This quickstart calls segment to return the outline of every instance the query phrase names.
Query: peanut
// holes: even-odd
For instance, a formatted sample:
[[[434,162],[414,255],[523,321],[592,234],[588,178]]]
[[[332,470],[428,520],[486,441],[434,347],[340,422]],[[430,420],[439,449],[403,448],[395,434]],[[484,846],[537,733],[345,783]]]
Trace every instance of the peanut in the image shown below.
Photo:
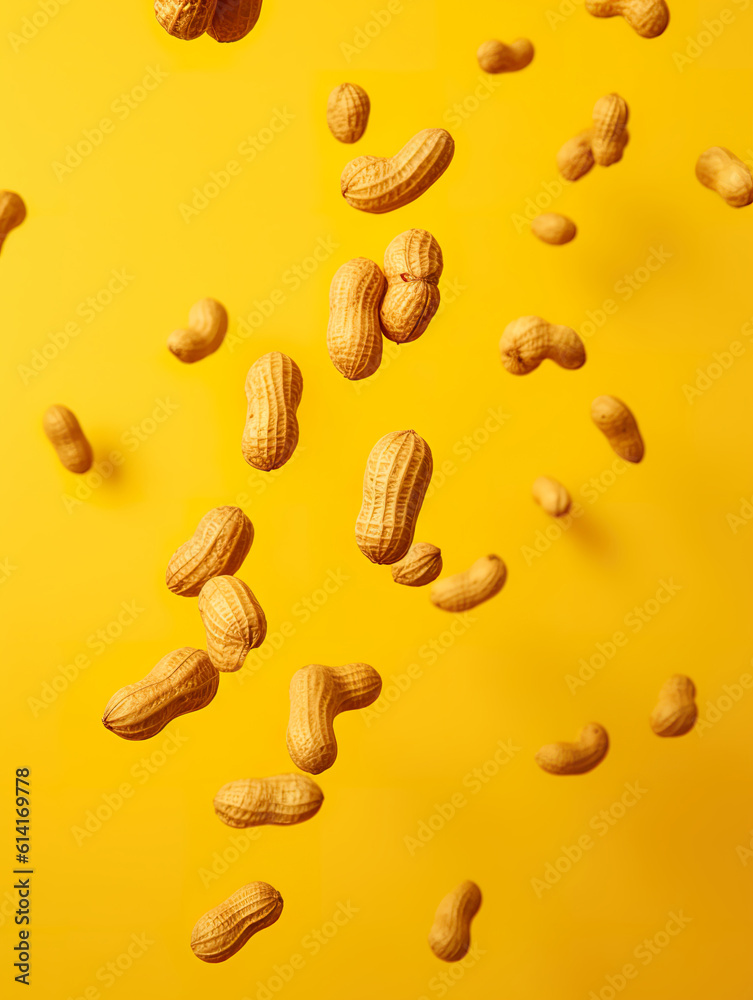
[[[337,270],[330,285],[329,302],[330,309],[327,333],[327,345],[330,358],[337,370],[349,380],[360,380],[373,374],[379,367],[382,356],[383,343],[379,314],[379,309],[386,287],[386,280],[377,264],[366,258],[356,258],[346,262]]]
[[[483,42],[477,51],[477,60],[482,70],[491,74],[521,70],[530,64],[534,56],[534,47],[530,40],[524,38],[520,38],[507,45],[497,40],[490,40]]]
[[[387,434],[379,440],[370,452],[363,481],[363,501],[355,526],[356,543],[363,554],[373,562],[379,564],[393,564],[404,557],[412,544],[416,522],[433,470],[432,453],[427,443],[412,429]]]
[[[582,132],[566,142],[559,151],[556,159],[558,168],[562,176],[567,180],[573,182],[588,173],[594,165],[594,159],[591,144],[591,129]]]
[[[658,701],[650,717],[650,727],[656,735],[662,737],[675,737],[684,735],[692,729],[697,719],[697,707],[695,701],[696,690],[693,682],[689,677],[681,675],[672,675],[661,688]]]
[[[414,587],[420,587],[432,582],[438,577],[441,572],[443,563],[440,548],[428,543],[417,543],[412,545],[407,555],[400,561],[392,565],[391,570],[394,581],[399,584]]]
[[[155,0],[154,8],[157,21],[171,36],[184,40],[193,40],[201,36],[208,28],[216,9],[217,0]]]
[[[242,581],[231,575],[214,576],[203,585],[198,598],[198,609],[206,631],[207,651],[214,666],[221,672],[234,672],[241,668],[250,650],[261,645],[266,635],[267,624],[264,612],[250,588]]]
[[[569,512],[571,505],[571,498],[566,488],[556,480],[550,477],[542,476],[534,481],[532,490],[535,501],[540,504],[546,513],[553,517],[561,517]]]
[[[300,823],[313,817],[319,810],[323,801],[323,792],[307,774],[289,773],[260,779],[244,779],[231,782],[221,787],[214,798],[214,808],[217,815],[226,825],[236,828],[246,828],[270,824],[277,825],[290,825]]]
[[[550,245],[562,245],[568,243],[576,236],[577,228],[574,222],[567,217],[557,213],[544,213],[534,218],[531,223],[531,230],[538,239]]]
[[[665,0],[586,0],[585,6],[588,13],[596,17],[607,18],[617,16],[622,16],[628,25],[640,36],[646,38],[652,38],[657,37],[663,33],[669,23],[669,11]]]
[[[407,343],[415,340],[423,334],[438,308],[440,300],[438,282],[443,270],[443,259],[441,250],[435,238],[427,230],[411,229],[394,238],[385,251],[384,270],[387,280],[387,288],[380,310],[381,327],[386,338],[397,343]]]
[[[625,100],[615,93],[611,93],[597,100],[593,110],[593,125],[591,137],[591,147],[595,163],[602,166],[609,166],[621,159],[629,137],[626,127],[629,115],[629,110]]]
[[[364,133],[367,126],[370,112],[370,99],[365,90],[357,84],[343,83],[334,88],[329,96],[327,106],[327,124],[334,137],[343,143],[351,144],[359,140]]]
[[[418,133],[393,157],[383,158],[371,156],[361,156],[349,162],[344,169],[341,178],[341,191],[347,202],[353,207],[370,213],[381,214],[407,205],[426,191],[445,171],[453,158],[455,146],[451,136],[445,129],[424,129]]]
[[[270,885],[263,882],[255,882],[246,884],[217,906],[203,915],[194,926],[191,937],[191,948],[197,958],[209,963],[219,963],[227,960],[240,950],[254,934],[274,924],[282,914],[283,902],[281,894]]]
[[[260,357],[250,368],[246,379],[247,413],[241,448],[244,459],[251,466],[264,472],[280,468],[290,459],[298,443],[299,433],[297,410],[301,400],[303,385],[302,374],[297,364],[288,356],[280,352],[271,352]]]
[[[506,581],[507,572],[506,565],[500,557],[492,554],[480,558],[467,570],[434,583],[430,595],[430,600],[435,606],[444,610],[456,613],[468,610],[488,600],[500,592]]]
[[[505,329],[499,344],[503,367],[513,375],[524,375],[534,370],[546,359],[551,359],[563,368],[574,370],[582,367],[586,360],[586,354],[584,344],[576,332],[569,327],[551,324],[537,316],[525,316],[511,322]]]
[[[92,449],[74,413],[64,405],[56,404],[49,407],[43,417],[43,430],[52,444],[63,466],[69,471],[80,474],[88,471],[92,465],[93,457]]]
[[[314,774],[319,774],[334,764],[338,750],[333,724],[335,716],[343,712],[366,707],[375,701],[381,692],[382,679],[374,668],[364,663],[351,663],[341,667],[329,667],[314,663],[300,669],[292,677],[290,687],[290,714],[287,735],[287,747],[293,763],[302,770]]]
[[[644,456],[645,448],[635,417],[625,403],[613,396],[603,395],[593,400],[591,407],[591,416],[594,423],[604,434],[615,452],[626,461],[638,464]]]
[[[168,349],[183,363],[192,363],[207,357],[218,349],[224,339],[228,324],[227,312],[222,304],[212,298],[205,298],[194,304],[190,310],[188,328],[175,330],[168,339]]]
[[[471,881],[464,881],[443,898],[437,909],[429,936],[429,945],[434,954],[443,961],[454,962],[461,960],[467,953],[470,946],[470,933],[471,923],[482,903],[482,894],[477,884]]]
[[[262,0],[217,0],[216,8],[207,32],[217,42],[226,43],[238,41],[247,35],[254,27],[259,17],[262,5]]]
[[[216,576],[234,574],[241,566],[250,549],[254,534],[253,524],[240,508],[232,506],[221,506],[210,510],[201,519],[192,537],[177,549],[169,561],[166,573],[166,582],[169,589],[179,595],[189,597],[197,596],[208,580]]]
[[[605,757],[609,748],[609,739],[606,730],[598,723],[589,723],[582,730],[576,743],[561,742],[545,745],[535,755],[536,762],[546,772],[557,775],[570,775],[586,773],[596,767]]]
[[[729,206],[737,208],[746,206],[753,202],[753,177],[749,168],[725,147],[710,147],[700,155],[695,168],[698,180],[705,186],[718,193]]]
[[[218,689],[219,675],[205,651],[189,647],[182,647],[171,652],[161,659],[143,679],[120,689],[112,697],[105,708],[102,721],[106,728],[124,739],[138,741],[150,738],[157,734],[174,718],[203,708],[212,701]]]
[[[22,197],[13,191],[1,190],[0,195],[0,250],[9,232],[18,226],[26,219],[26,207]]]

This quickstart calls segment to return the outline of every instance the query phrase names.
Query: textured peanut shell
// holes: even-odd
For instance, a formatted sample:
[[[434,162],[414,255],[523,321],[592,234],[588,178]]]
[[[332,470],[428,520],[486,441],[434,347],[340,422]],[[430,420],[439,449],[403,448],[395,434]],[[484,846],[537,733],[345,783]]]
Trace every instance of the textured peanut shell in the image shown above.
[[[673,675],[665,683],[661,689],[657,703],[650,717],[650,727],[656,735],[662,737],[678,737],[686,734],[694,727],[697,717],[697,707],[695,701],[696,691],[694,683],[689,677],[682,675]]]
[[[168,349],[180,360],[185,363],[193,363],[206,357],[215,352],[223,342],[227,330],[228,322],[227,312],[222,304],[211,298],[205,298],[194,304],[189,313],[188,328],[174,331],[168,339]]]
[[[591,144],[591,129],[583,131],[566,142],[557,153],[556,162],[561,175],[570,182],[574,182],[589,172],[595,164]]]
[[[240,568],[252,544],[254,533],[253,524],[240,508],[232,506],[223,506],[212,509],[203,516],[192,537],[177,549],[169,561],[166,573],[166,582],[169,589],[180,596],[190,597],[197,596],[208,580],[216,576],[233,574]]]
[[[457,962],[467,954],[471,939],[471,923],[482,903],[482,894],[477,884],[471,881],[464,881],[443,898],[437,909],[429,936],[429,945],[436,957],[447,962]]]
[[[550,245],[563,245],[569,243],[575,237],[577,230],[575,223],[567,217],[557,213],[544,213],[535,217],[531,223],[531,230],[538,239]]]
[[[26,219],[26,207],[22,197],[13,191],[3,190],[0,193],[0,249],[2,249],[4,241],[10,231],[18,226]]]
[[[155,0],[154,8],[157,21],[171,36],[184,40],[193,40],[201,36],[209,27],[217,5],[217,0]]]
[[[357,84],[344,83],[334,87],[329,96],[327,106],[327,124],[334,137],[343,143],[350,144],[359,140],[364,133],[367,126],[370,112],[370,100],[366,91]]]
[[[306,821],[318,813],[323,801],[323,792],[308,774],[288,773],[259,779],[243,779],[231,782],[221,787],[214,798],[214,808],[217,815],[226,825],[236,828],[247,828],[264,825],[291,825]]]
[[[660,36],[668,26],[670,14],[665,0],[586,0],[585,5],[587,12],[596,17],[608,18],[616,16],[622,16],[626,22],[639,36],[650,39]]]
[[[210,24],[207,29],[207,33],[218,42],[227,43],[238,41],[247,35],[253,28],[257,22],[261,12],[262,0],[217,0],[216,8]]]
[[[490,40],[483,42],[477,51],[477,60],[482,70],[491,74],[518,71],[528,66],[534,57],[534,47],[530,40],[525,38],[519,38],[508,45],[496,40]]]
[[[356,523],[356,543],[363,554],[373,562],[379,564],[392,564],[403,558],[412,544],[416,523],[433,470],[432,454],[428,444],[412,429],[387,434],[379,440],[370,452],[363,481],[363,501]]]
[[[534,481],[532,489],[533,497],[546,513],[553,517],[561,517],[569,512],[571,505],[571,497],[566,488],[556,480],[550,477],[542,476]]]
[[[281,894],[270,885],[263,882],[254,882],[243,886],[220,904],[203,915],[194,926],[191,937],[191,948],[197,958],[209,963],[224,962],[238,952],[254,934],[274,924],[282,914],[283,902]]]
[[[382,685],[381,677],[373,667],[363,663],[352,663],[341,667],[330,667],[318,664],[312,664],[302,668],[293,675],[290,685],[290,714],[287,735],[287,746],[292,761],[300,769],[312,774],[319,774],[334,764],[338,751],[333,722],[336,716],[343,712],[367,707],[379,697]]]
[[[586,359],[585,346],[576,332],[569,327],[551,324],[537,316],[525,316],[511,322],[505,329],[499,344],[502,363],[507,371],[515,375],[525,375],[536,369],[544,359],[550,359],[565,369],[573,370],[582,367]]]
[[[434,581],[440,574],[443,566],[441,550],[437,547],[429,543],[417,543],[412,545],[407,555],[400,561],[391,566],[392,575],[395,582],[406,586],[417,587],[424,586]]]
[[[443,268],[443,258],[440,246],[430,232],[420,229],[413,229],[402,233],[393,239],[387,248],[384,259],[384,270],[387,281],[387,289],[381,304],[380,313],[381,326],[385,337],[396,343],[407,343],[415,340],[423,334],[438,308],[440,301],[438,284]]]
[[[590,723],[582,729],[577,742],[560,742],[543,746],[535,756],[536,763],[545,771],[555,775],[572,775],[585,773],[596,767],[605,757],[609,748],[609,739],[606,730],[598,723]]]
[[[266,635],[267,623],[263,609],[249,587],[242,581],[233,576],[225,575],[211,578],[203,585],[198,598],[198,609],[206,631],[207,651],[214,666],[221,672],[234,672],[241,668],[250,650],[261,645]]]
[[[621,159],[629,137],[626,127],[629,115],[627,103],[617,93],[611,93],[600,98],[596,103],[593,110],[593,125],[591,133],[591,147],[595,163],[604,166],[609,166]]]
[[[337,370],[349,380],[359,380],[374,374],[381,363],[383,344],[379,313],[380,305],[386,289],[386,280],[379,267],[374,261],[366,258],[356,258],[346,262],[337,270],[330,285],[327,342],[330,359]]]
[[[69,471],[80,474],[88,471],[92,464],[93,454],[91,446],[83,431],[75,414],[64,405],[56,404],[49,407],[43,417],[43,430],[52,444],[63,466]]]
[[[723,147],[711,147],[702,153],[696,164],[696,176],[703,185],[719,194],[730,207],[745,207],[753,201],[753,177],[749,168],[729,150]]]
[[[251,466],[262,471],[270,471],[282,467],[294,453],[299,437],[297,410],[301,400],[303,387],[302,374],[297,364],[288,356],[280,352],[271,352],[260,357],[250,368],[246,380],[247,413],[241,448],[244,459]]]
[[[591,416],[594,423],[604,434],[615,452],[624,460],[638,464],[644,456],[644,443],[634,416],[625,403],[613,396],[603,395],[593,400],[591,407]]]
[[[369,156],[361,156],[349,162],[344,169],[341,178],[341,193],[351,206],[360,210],[377,214],[388,212],[408,204],[425,192],[445,171],[453,158],[455,145],[451,136],[445,129],[424,129],[411,138],[401,150],[392,157],[384,158]]]
[[[106,706],[102,720],[106,728],[124,739],[138,741],[148,739],[159,733],[173,718],[202,709],[212,701],[218,689],[219,675],[205,651],[189,647],[183,647],[166,654],[142,680],[124,687],[115,693]]]
[[[506,565],[499,556],[493,554],[477,559],[468,570],[445,578],[434,583],[430,595],[431,602],[438,608],[455,613],[466,611],[488,600],[500,592],[506,582],[507,572]]]

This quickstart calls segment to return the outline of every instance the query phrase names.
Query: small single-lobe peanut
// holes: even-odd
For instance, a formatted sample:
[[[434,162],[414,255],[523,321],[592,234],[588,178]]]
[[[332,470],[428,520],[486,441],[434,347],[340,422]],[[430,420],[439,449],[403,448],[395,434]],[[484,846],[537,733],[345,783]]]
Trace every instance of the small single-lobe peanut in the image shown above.
[[[241,668],[249,651],[261,645],[266,635],[267,623],[263,609],[247,584],[232,575],[214,576],[203,585],[198,598],[198,609],[206,631],[207,651],[214,666],[221,672],[234,672]]]
[[[443,268],[443,256],[439,245],[430,232],[420,229],[411,229],[394,238],[387,248],[384,259],[384,270],[387,280],[387,289],[380,308],[380,316],[383,333],[388,339],[397,343],[407,343],[415,340],[423,334],[439,306],[440,298],[438,284]]]
[[[246,36],[254,27],[260,15],[263,0],[217,0],[216,8],[207,32],[215,40],[222,43],[236,42]]]
[[[250,368],[246,380],[247,413],[241,448],[245,461],[254,468],[264,471],[270,471],[282,467],[294,453],[299,437],[297,410],[301,400],[303,387],[302,374],[297,364],[288,356],[280,352],[271,352],[260,357]]]
[[[568,243],[575,237],[577,230],[575,223],[567,217],[557,213],[544,213],[535,217],[531,223],[531,230],[538,239],[550,245],[563,245]]]
[[[430,600],[436,607],[455,613],[466,611],[488,600],[500,592],[506,582],[507,572],[506,565],[499,556],[493,554],[480,558],[467,570],[434,583],[430,595]]]
[[[753,178],[750,168],[725,147],[710,147],[700,155],[695,168],[698,180],[705,186],[718,193],[729,206],[738,208],[747,206],[753,202]]]
[[[695,701],[696,691],[694,683],[689,677],[682,675],[672,675],[660,690],[658,701],[650,717],[650,727],[656,735],[662,737],[676,737],[684,735],[692,729],[697,719],[697,707]]]
[[[64,405],[56,404],[49,407],[43,417],[43,430],[52,444],[63,466],[69,471],[80,474],[88,471],[92,464],[93,454],[91,446],[83,431],[75,414]]]
[[[218,349],[224,339],[228,324],[227,312],[222,304],[212,298],[205,298],[194,304],[189,313],[188,328],[175,330],[168,338],[168,349],[183,363],[192,363],[207,357]]]
[[[424,586],[434,581],[440,574],[443,566],[441,550],[433,544],[427,543],[417,543],[412,545],[407,555],[400,561],[392,565],[391,570],[394,581],[399,584],[414,587]]]
[[[367,707],[379,697],[382,685],[381,677],[374,668],[364,663],[352,663],[339,667],[331,667],[315,664],[301,668],[293,675],[290,685],[290,712],[287,736],[287,746],[292,761],[300,769],[312,774],[319,774],[334,764],[338,751],[333,722],[336,716],[343,712]]]
[[[363,501],[356,523],[355,531],[358,548],[373,562],[379,564],[392,564],[403,558],[412,544],[416,522],[433,470],[432,453],[426,441],[412,429],[389,433],[381,438],[372,449],[368,458],[363,483]]]
[[[589,172],[594,165],[594,159],[591,144],[592,131],[588,128],[566,142],[557,153],[556,162],[561,175],[568,181],[574,182]]]
[[[3,189],[0,193],[0,250],[10,231],[20,225],[26,217],[26,207],[24,201],[17,193]]]
[[[311,818],[319,811],[324,797],[321,789],[307,774],[287,773],[264,778],[235,780],[221,787],[214,797],[214,808],[217,815],[226,825],[236,828],[246,828],[270,824],[277,825],[290,825],[300,823]]]
[[[169,561],[166,573],[166,582],[169,589],[180,596],[190,597],[197,596],[208,580],[213,577],[223,575],[232,575],[239,569],[250,549],[254,535],[253,524],[240,508],[232,506],[222,506],[212,509],[203,516],[192,537],[177,549]]]
[[[585,6],[588,13],[596,17],[608,18],[616,16],[622,16],[628,25],[640,36],[646,38],[655,38],[663,33],[669,23],[669,10],[664,0],[586,0]]]
[[[628,140],[628,133],[626,127],[629,115],[627,103],[617,93],[611,93],[600,98],[596,103],[593,110],[593,126],[591,136],[591,147],[595,163],[602,166],[609,166],[621,159]]]
[[[282,914],[283,902],[281,894],[269,884],[262,882],[255,882],[246,884],[217,906],[203,915],[194,926],[191,937],[191,948],[197,958],[209,963],[224,962],[238,952],[254,934],[274,924]]]
[[[372,260],[365,258],[355,258],[346,262],[337,270],[330,285],[327,342],[329,356],[336,369],[349,380],[360,380],[373,374],[379,367],[382,358],[383,342],[379,313],[380,306],[386,289],[386,281],[379,266]]]
[[[571,505],[571,496],[565,487],[555,479],[547,476],[537,477],[533,484],[532,491],[534,499],[543,509],[546,513],[553,517],[561,517],[569,512]]]
[[[557,775],[570,775],[586,773],[596,767],[605,757],[609,748],[609,739],[606,730],[598,723],[590,723],[582,729],[577,742],[561,742],[545,745],[535,755],[536,762],[546,772]]]
[[[470,935],[471,923],[482,903],[482,894],[477,884],[471,881],[464,881],[443,898],[437,909],[428,939],[431,950],[440,959],[447,962],[455,962],[461,960],[468,952],[470,945]]]
[[[530,40],[520,37],[508,45],[498,40],[490,40],[483,42],[477,51],[477,60],[482,70],[491,74],[518,71],[528,66],[534,57],[534,47]]]
[[[102,720],[106,728],[124,739],[138,741],[150,738],[159,733],[173,718],[202,709],[212,701],[218,689],[219,674],[205,651],[184,646],[169,653],[140,681],[123,687],[112,696],[105,709]]]
[[[515,375],[524,375],[534,370],[546,359],[551,359],[563,368],[572,370],[580,368],[586,361],[585,346],[576,332],[569,327],[552,324],[537,316],[525,316],[511,322],[505,329],[499,344],[502,363],[507,371]]]
[[[171,36],[184,40],[193,40],[201,36],[208,28],[214,15],[218,0],[155,0],[154,8],[157,21]]]
[[[594,423],[604,434],[615,452],[624,460],[638,464],[644,456],[645,446],[635,418],[625,403],[613,396],[603,395],[593,400],[591,407],[591,416]]]
[[[370,112],[370,100],[366,91],[357,84],[349,83],[344,83],[334,87],[329,96],[327,106],[327,124],[333,136],[341,142],[348,144],[358,141],[362,136],[367,126]]]
[[[445,171],[453,158],[455,145],[451,135],[445,129],[425,129],[417,133],[394,157],[384,158],[369,156],[361,156],[349,162],[344,169],[341,178],[341,191],[345,199],[352,207],[375,214],[388,212],[408,204],[425,192]]]

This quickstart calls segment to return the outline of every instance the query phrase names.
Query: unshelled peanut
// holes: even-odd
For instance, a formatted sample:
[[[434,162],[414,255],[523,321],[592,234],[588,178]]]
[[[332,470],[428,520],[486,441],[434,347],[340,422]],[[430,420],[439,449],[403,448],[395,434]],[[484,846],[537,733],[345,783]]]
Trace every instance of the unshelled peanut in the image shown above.
[[[243,38],[253,29],[259,18],[262,6],[262,0],[217,0],[216,8],[207,32],[215,40],[222,43],[228,43],[237,41]]]
[[[351,144],[359,140],[364,133],[367,126],[370,112],[370,100],[366,91],[357,84],[349,83],[344,83],[335,87],[329,95],[327,107],[327,124],[334,137],[343,143]]]
[[[0,193],[0,250],[1,250],[7,235],[24,221],[26,216],[26,206],[20,195],[13,191],[3,190]]]
[[[583,131],[566,142],[557,153],[556,162],[561,175],[570,182],[574,182],[589,172],[594,165],[594,159],[591,144],[592,131],[588,129]]]
[[[604,434],[615,452],[624,460],[633,463],[639,463],[644,456],[645,448],[635,417],[625,403],[613,396],[603,395],[593,400],[591,407],[591,416],[594,423]]]
[[[270,885],[263,882],[255,882],[246,884],[217,906],[203,915],[194,926],[191,937],[191,948],[197,958],[209,963],[224,962],[238,952],[254,934],[274,924],[282,914],[283,902],[281,894]]]
[[[429,945],[435,956],[446,962],[457,962],[464,958],[470,948],[471,934],[471,924],[482,903],[482,894],[477,884],[471,881],[464,881],[443,898],[437,909],[429,936]]]
[[[228,326],[228,317],[224,306],[215,299],[205,298],[194,304],[189,313],[188,328],[175,330],[168,339],[168,349],[180,360],[185,363],[192,363],[202,359],[215,352],[223,342]]]
[[[250,549],[254,534],[253,524],[240,508],[232,506],[222,506],[212,509],[203,516],[192,537],[177,549],[169,561],[166,573],[166,582],[169,589],[180,596],[190,597],[197,596],[209,578],[222,575],[232,575],[239,569]]]
[[[374,261],[366,258],[355,258],[344,263],[336,272],[331,282],[329,296],[329,319],[327,333],[327,343],[330,359],[337,370],[349,380],[360,380],[373,374],[379,367],[382,357],[383,341],[379,315],[379,311],[386,287],[386,280],[379,267]]]
[[[234,672],[241,668],[250,650],[261,645],[266,635],[267,623],[263,609],[249,587],[242,581],[231,575],[212,576],[203,586],[198,597],[198,609],[206,631],[207,651],[214,666],[221,672]]]
[[[544,213],[534,218],[531,223],[531,230],[538,239],[550,245],[563,245],[569,243],[575,237],[577,230],[575,223],[567,217],[557,213]]]
[[[534,480],[532,491],[534,499],[546,513],[553,517],[561,517],[569,512],[571,505],[571,498],[569,493],[563,485],[551,477],[543,476]]]
[[[753,202],[753,176],[748,166],[740,160],[728,149],[716,146],[708,149],[701,154],[696,165],[696,176],[703,185],[719,194],[729,206],[738,208],[747,206]]]
[[[655,38],[663,33],[669,22],[669,11],[665,0],[586,0],[585,5],[587,12],[595,17],[608,18],[620,15],[632,29],[640,36],[646,38]]]
[[[87,472],[92,465],[93,455],[91,446],[83,431],[75,414],[64,405],[56,404],[49,407],[43,416],[43,429],[54,448],[62,465],[69,471],[80,474]]]
[[[415,340],[423,334],[439,306],[440,298],[438,284],[443,268],[443,256],[437,240],[427,230],[411,229],[394,238],[387,248],[384,259],[384,270],[387,280],[387,286],[380,310],[380,319],[384,336],[396,343],[407,343]]]
[[[226,825],[236,828],[246,828],[270,824],[277,825],[289,825],[301,823],[311,818],[319,811],[324,797],[321,789],[307,774],[287,773],[264,778],[235,780],[221,787],[214,797],[214,808],[217,815]]]
[[[689,677],[682,675],[672,675],[660,690],[658,701],[650,716],[650,727],[656,735],[662,737],[676,737],[684,735],[692,729],[697,719],[696,692],[695,685]]]
[[[490,40],[483,42],[477,51],[477,60],[482,70],[491,74],[519,71],[528,66],[534,57],[534,47],[530,40],[525,38],[518,38],[509,45],[497,40]]]
[[[621,159],[628,140],[628,133],[626,127],[629,115],[627,103],[617,93],[611,93],[597,100],[593,110],[593,125],[591,133],[591,147],[595,163],[602,166],[612,165]]]
[[[424,586],[434,581],[440,574],[443,566],[441,550],[437,547],[429,543],[417,543],[412,545],[407,555],[401,560],[390,567],[394,581],[399,584],[414,587]]]
[[[297,410],[302,397],[303,381],[299,367],[290,357],[280,352],[271,352],[260,357],[249,369],[245,385],[247,401],[247,412],[241,447],[244,460],[253,467],[262,471],[270,471],[282,467],[294,453],[299,437]]]
[[[524,375],[534,370],[546,359],[550,359],[565,369],[574,370],[582,367],[586,360],[585,346],[576,332],[569,327],[552,324],[537,316],[525,316],[511,322],[504,330],[499,347],[503,365],[508,372],[515,375]]]
[[[574,775],[588,772],[597,766],[605,757],[609,748],[609,739],[606,730],[598,723],[590,723],[582,729],[577,742],[561,742],[545,745],[535,755],[536,762],[544,771],[556,775]]]
[[[172,36],[184,40],[193,40],[201,36],[208,28],[214,15],[218,0],[155,0],[154,7],[156,19],[163,28]]]
[[[430,600],[438,608],[455,613],[466,611],[488,600],[500,592],[506,582],[507,574],[506,565],[499,556],[493,554],[479,558],[468,570],[435,582],[430,593]]]

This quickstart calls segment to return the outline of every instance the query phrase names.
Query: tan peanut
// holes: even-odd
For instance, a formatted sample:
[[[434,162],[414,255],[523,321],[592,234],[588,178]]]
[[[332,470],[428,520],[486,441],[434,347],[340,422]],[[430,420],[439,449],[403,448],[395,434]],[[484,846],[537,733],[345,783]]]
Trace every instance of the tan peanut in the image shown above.
[[[441,550],[437,547],[429,543],[417,543],[412,545],[407,555],[399,562],[392,564],[391,570],[394,581],[399,584],[414,587],[424,586],[434,581],[440,574],[443,566]]]
[[[518,71],[528,66],[534,57],[534,47],[530,40],[523,38],[519,38],[508,45],[498,40],[490,40],[483,42],[477,51],[477,60],[482,70],[491,74]]]
[[[63,466],[69,471],[80,474],[88,471],[92,465],[93,455],[91,446],[83,431],[75,414],[64,405],[56,404],[49,407],[43,417],[43,430],[52,444]]]
[[[593,400],[591,407],[591,416],[594,423],[604,434],[615,452],[626,461],[638,464],[644,456],[644,443],[634,416],[625,403],[613,396],[603,395]]]
[[[542,476],[534,480],[532,491],[534,499],[546,513],[553,517],[561,517],[569,512],[571,505],[571,497],[566,488],[556,480],[550,477]]]
[[[482,894],[477,884],[471,881],[464,881],[443,898],[437,909],[429,936],[429,945],[436,957],[447,962],[455,962],[461,960],[467,953],[470,946],[470,936],[471,923],[482,903]]]
[[[595,164],[591,144],[591,138],[592,132],[588,128],[566,142],[559,151],[556,158],[558,168],[561,174],[566,180],[574,182],[589,172]]]
[[[213,577],[206,582],[199,593],[198,609],[206,631],[207,651],[214,666],[221,672],[234,672],[241,668],[250,650],[261,645],[266,635],[267,625],[265,614],[258,601],[248,586],[234,576],[222,575]]]
[[[370,452],[363,481],[363,501],[356,523],[356,543],[363,554],[373,562],[379,564],[393,564],[404,557],[412,544],[416,522],[433,470],[432,454],[427,442],[412,429],[387,434],[379,440]]]
[[[323,791],[307,774],[288,773],[264,778],[235,780],[221,787],[214,797],[214,808],[217,815],[226,825],[236,828],[246,828],[270,824],[277,825],[291,825],[306,821],[318,813],[323,801]]]
[[[364,133],[367,126],[370,112],[370,100],[366,91],[357,84],[344,83],[335,87],[329,95],[327,107],[327,124],[334,137],[343,143],[351,144],[359,140]]]
[[[753,202],[753,177],[749,168],[728,149],[719,146],[709,148],[700,155],[695,168],[697,178],[703,185],[719,194],[729,206],[738,208],[747,206]]]
[[[488,600],[500,592],[506,582],[507,572],[506,565],[499,556],[493,554],[479,558],[468,570],[435,582],[430,593],[430,600],[437,607],[450,612],[457,613],[468,610]]]
[[[287,747],[293,763],[300,769],[312,774],[319,774],[334,764],[338,751],[333,722],[336,716],[343,712],[367,707],[379,697],[382,685],[381,677],[374,668],[364,663],[352,663],[339,667],[331,667],[315,664],[301,668],[293,675],[290,685],[290,712],[287,736]]]
[[[246,884],[217,906],[203,915],[194,926],[191,937],[191,948],[197,958],[209,963],[224,962],[238,952],[254,934],[274,924],[282,914],[283,902],[281,894],[270,885],[263,882],[255,882]]]
[[[608,18],[616,16],[622,16],[628,25],[640,36],[646,38],[655,38],[663,33],[669,22],[669,10],[664,0],[586,0],[585,6],[588,13],[596,17]]]
[[[154,8],[157,21],[171,36],[184,40],[193,40],[201,36],[208,28],[216,9],[217,0],[155,0]]]
[[[575,223],[567,217],[557,213],[544,213],[534,218],[531,223],[531,230],[538,239],[550,245],[563,245],[569,243],[575,237],[577,230]]]
[[[525,316],[511,322],[504,331],[499,345],[502,363],[507,371],[515,375],[524,375],[534,370],[546,359],[550,359],[565,369],[573,370],[582,367],[586,360],[585,346],[576,332],[569,327],[552,324],[537,316]]]
[[[377,264],[368,258],[355,258],[341,265],[332,279],[329,296],[329,319],[327,333],[328,352],[334,366],[348,380],[360,380],[373,374],[379,367],[382,357],[383,341],[379,315],[379,309],[386,287],[386,280]]]
[[[609,748],[609,739],[606,730],[598,723],[590,723],[582,729],[577,742],[561,742],[545,745],[535,755],[536,762],[546,772],[557,775],[572,775],[585,773],[596,767],[605,757]]]
[[[25,220],[26,214],[26,206],[21,196],[14,192],[3,189],[0,193],[0,251],[8,234]]]
[[[233,574],[239,569],[250,549],[254,535],[253,524],[240,508],[232,506],[223,506],[212,509],[203,516],[192,537],[177,549],[169,561],[166,573],[166,582],[169,589],[180,596],[190,597],[197,596],[208,580],[216,576]]]
[[[597,100],[593,110],[593,124],[591,136],[591,147],[595,163],[602,166],[609,166],[620,160],[629,137],[626,127],[629,115],[627,103],[617,93],[611,93]]]
[[[217,0],[216,8],[207,32],[215,40],[222,43],[228,43],[237,41],[243,38],[253,29],[260,15],[263,0]]]
[[[282,467],[294,453],[299,437],[297,410],[301,400],[303,387],[302,374],[297,364],[288,356],[280,352],[271,352],[260,357],[250,368],[246,380],[247,413],[241,448],[244,459],[250,466],[263,471],[270,471]]]
[[[164,656],[143,679],[120,689],[112,697],[105,708],[102,720],[105,727],[122,738],[135,741],[145,740],[159,733],[173,718],[202,709],[212,701],[218,689],[219,675],[205,651],[184,646]]]
[[[438,308],[440,300],[438,284],[443,268],[443,256],[437,240],[427,230],[413,229],[402,233],[393,239],[385,251],[384,270],[387,280],[387,289],[381,304],[380,313],[381,326],[385,337],[397,343],[407,343],[415,340],[423,334]]]
[[[453,158],[455,145],[451,136],[445,129],[425,129],[417,133],[394,157],[384,158],[369,156],[361,156],[349,162],[344,169],[341,178],[341,191],[345,199],[352,207],[368,212],[378,214],[388,212],[408,204],[425,192],[445,171]]]
[[[175,330],[168,338],[168,349],[180,360],[185,363],[192,363],[202,359],[215,352],[223,342],[227,330],[228,322],[227,312],[222,304],[212,298],[205,298],[194,304],[189,313],[188,328]]]
[[[692,729],[697,719],[697,707],[695,701],[696,691],[694,683],[689,677],[682,675],[673,675],[666,682],[661,689],[657,703],[650,717],[650,727],[656,735],[662,737],[676,737],[684,735]]]

